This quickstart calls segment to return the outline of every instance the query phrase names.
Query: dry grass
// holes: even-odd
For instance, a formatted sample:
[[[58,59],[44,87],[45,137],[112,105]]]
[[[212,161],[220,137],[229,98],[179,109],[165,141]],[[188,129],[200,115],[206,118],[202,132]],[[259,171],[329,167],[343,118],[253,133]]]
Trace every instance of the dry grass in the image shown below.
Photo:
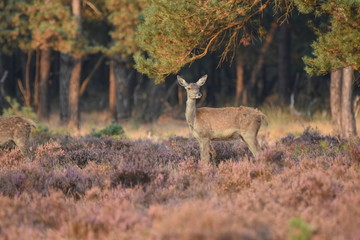
[[[307,118],[303,116],[299,116],[292,114],[288,111],[280,108],[271,108],[260,109],[269,116],[269,126],[260,130],[259,138],[266,138],[270,142],[274,142],[282,138],[288,134],[293,134],[298,135],[308,128],[315,129],[324,135],[333,134],[338,134],[337,130],[333,126],[328,115],[319,114],[312,118]],[[127,136],[131,139],[150,139],[154,140],[165,139],[175,136],[188,137],[192,136],[185,120],[174,119],[165,114],[164,114],[154,123],[144,124],[131,120],[124,120],[119,123],[124,127]],[[83,136],[88,134],[95,130],[103,128],[111,124],[111,118],[108,112],[104,111],[105,112],[90,112],[82,114],[82,123],[80,132],[69,131],[66,127],[59,125],[59,118],[58,114],[52,114],[49,121],[43,123],[50,128],[62,133],[67,132],[75,136]],[[360,130],[360,115],[357,118],[357,129]]]

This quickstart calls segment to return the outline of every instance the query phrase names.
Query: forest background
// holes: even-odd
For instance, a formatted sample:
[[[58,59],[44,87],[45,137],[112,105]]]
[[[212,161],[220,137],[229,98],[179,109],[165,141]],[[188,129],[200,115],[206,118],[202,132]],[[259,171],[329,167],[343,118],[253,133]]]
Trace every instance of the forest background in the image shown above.
[[[271,0],[265,1],[188,1],[140,0],[135,1],[119,0],[71,0],[31,0],[20,1],[2,0],[0,4],[0,65],[1,87],[0,112],[14,104],[14,99],[37,112],[38,121],[47,121],[51,115],[57,115],[61,124],[72,129],[78,129],[83,122],[82,113],[98,111],[99,115],[109,111],[107,120],[130,121],[140,123],[155,122],[164,112],[174,118],[183,118],[185,94],[177,85],[175,79],[178,73],[191,82],[205,74],[209,74],[209,80],[203,90],[205,94],[197,105],[218,107],[246,105],[271,109],[278,106],[291,114],[310,119],[315,115],[332,116],[332,121],[345,137],[356,135],[355,116],[359,93],[358,71],[360,60],[359,2],[350,0],[334,1]]]

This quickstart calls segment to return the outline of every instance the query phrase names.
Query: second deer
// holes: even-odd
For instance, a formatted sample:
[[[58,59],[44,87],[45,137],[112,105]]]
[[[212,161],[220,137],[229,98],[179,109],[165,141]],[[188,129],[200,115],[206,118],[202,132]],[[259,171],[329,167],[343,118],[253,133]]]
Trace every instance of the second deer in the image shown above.
[[[195,83],[187,83],[182,77],[177,76],[178,83],[185,88],[187,95],[186,109],[185,116],[191,132],[196,139],[198,140],[200,147],[201,160],[209,162],[210,160],[210,140],[229,140],[242,139],[247,145],[254,156],[256,157],[261,151],[257,138],[258,131],[263,124],[267,125],[268,121],[266,116],[258,110],[253,108],[242,106],[238,107],[212,108],[205,107],[196,109],[196,99],[202,98],[201,97],[200,87],[205,84],[208,75],[204,75]]]
[[[17,116],[6,116],[4,117],[0,117],[0,146],[10,141],[14,142],[15,144],[21,151],[26,160],[30,162],[33,158],[33,155],[28,146],[30,134],[32,128],[36,127],[36,123],[29,119],[23,117]]]

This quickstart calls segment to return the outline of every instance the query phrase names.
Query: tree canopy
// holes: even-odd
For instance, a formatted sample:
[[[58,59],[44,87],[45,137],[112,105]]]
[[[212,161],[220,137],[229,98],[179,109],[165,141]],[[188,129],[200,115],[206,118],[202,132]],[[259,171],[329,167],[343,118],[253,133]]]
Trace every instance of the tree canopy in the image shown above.
[[[296,4],[299,10],[304,13],[313,13],[318,16],[321,15],[326,15],[330,18],[328,24],[320,26],[317,30],[318,39],[312,44],[314,57],[305,57],[304,60],[307,65],[306,70],[311,75],[328,73],[330,70],[340,68],[346,66],[350,66],[358,70],[360,66],[360,1],[352,0],[339,0],[313,1],[295,0]]]
[[[105,2],[108,13],[107,18],[108,21],[112,27],[112,29],[109,34],[111,35],[112,40],[109,48],[103,50],[109,55],[120,53],[124,59],[129,58],[139,49],[135,41],[135,30],[137,26],[140,22],[140,15],[143,9],[146,2],[145,0],[139,0],[135,1],[131,0],[106,0]]]
[[[60,1],[52,1],[46,2],[39,0],[34,1],[10,1],[5,6],[2,1],[2,11],[0,11],[0,43],[4,51],[10,51],[19,47],[21,49],[25,51],[36,49],[51,48],[62,52],[76,54],[81,54],[82,46],[85,44],[80,44],[76,34],[77,30],[75,20],[71,15],[70,7],[64,4]]]
[[[264,29],[261,22],[262,15],[266,8],[272,6],[276,12],[284,12],[287,16],[295,6],[301,13],[313,13],[317,16],[322,15],[329,15],[329,22],[318,29],[318,40],[312,44],[314,57],[305,57],[304,60],[307,65],[307,71],[312,74],[321,74],[338,67],[351,65],[358,70],[360,63],[360,29],[359,25],[360,19],[360,2],[355,0],[329,0],[325,1],[285,0],[258,0],[254,1],[238,0],[217,1],[213,0],[202,1],[192,0],[176,0],[172,1],[160,0],[154,0],[144,11],[144,20],[137,29],[137,43],[143,52],[135,54],[136,68],[140,71],[161,81],[168,75],[176,73],[185,65],[205,56],[209,52],[221,49],[220,61],[225,60],[230,52],[234,55],[236,47],[240,44],[247,45],[252,42],[253,36],[261,36]]]
[[[149,7],[144,10],[144,20],[137,29],[137,43],[144,52],[135,54],[136,68],[140,71],[159,80],[163,80],[169,74],[176,73],[185,65],[205,56],[206,54],[219,48],[223,49],[221,56],[221,61],[227,58],[229,52],[234,53],[236,48],[239,44],[247,45],[251,43],[253,35],[261,32],[262,28],[259,21],[264,10],[275,1],[247,0],[232,0],[222,1],[210,0],[206,1],[188,0],[177,0],[173,1],[161,0],[153,0]]]

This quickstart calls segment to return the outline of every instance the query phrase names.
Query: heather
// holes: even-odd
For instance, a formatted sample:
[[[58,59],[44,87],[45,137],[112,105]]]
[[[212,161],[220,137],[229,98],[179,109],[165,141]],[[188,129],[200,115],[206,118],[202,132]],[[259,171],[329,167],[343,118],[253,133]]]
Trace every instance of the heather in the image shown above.
[[[17,148],[8,147],[0,150],[0,234],[2,239],[281,239],[356,239],[360,237],[359,225],[360,221],[360,144],[358,140],[347,141],[338,136],[323,135],[309,128],[299,135],[288,135],[273,144],[262,142],[264,154],[255,160],[242,141],[222,142],[213,142],[211,152],[216,161],[213,165],[198,161],[200,153],[197,141],[191,138],[175,137],[155,142],[150,140],[136,140],[107,136],[72,137],[68,135],[57,135],[44,131],[32,134],[31,147],[35,153],[34,162],[27,163]]]

